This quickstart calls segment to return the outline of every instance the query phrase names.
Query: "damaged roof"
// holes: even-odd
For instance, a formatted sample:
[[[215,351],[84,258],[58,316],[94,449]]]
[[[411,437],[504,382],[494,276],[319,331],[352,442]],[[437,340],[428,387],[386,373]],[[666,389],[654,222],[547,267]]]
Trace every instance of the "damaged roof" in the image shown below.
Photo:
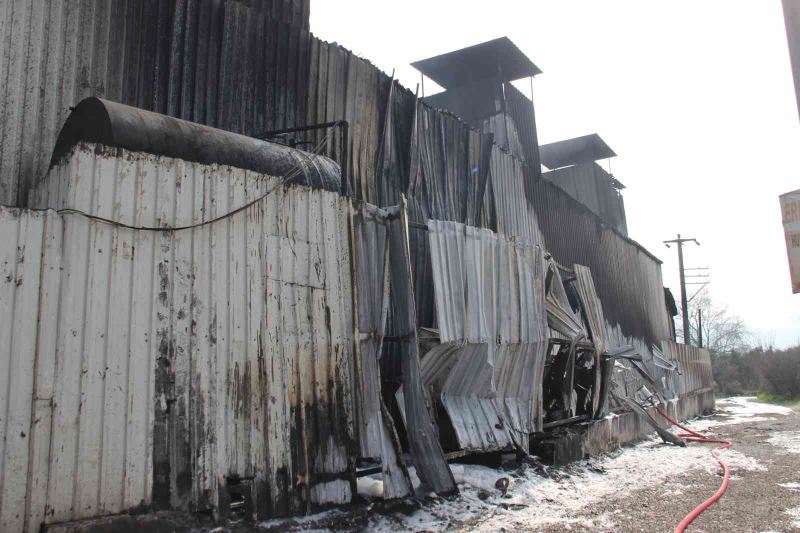
[[[489,41],[411,63],[411,65],[438,84],[447,89],[498,76],[501,81],[512,81],[541,74],[542,72],[507,36]]]
[[[543,165],[549,169],[554,169],[566,166],[606,159],[617,155],[597,133],[587,135],[543,145],[539,147],[541,161]]]

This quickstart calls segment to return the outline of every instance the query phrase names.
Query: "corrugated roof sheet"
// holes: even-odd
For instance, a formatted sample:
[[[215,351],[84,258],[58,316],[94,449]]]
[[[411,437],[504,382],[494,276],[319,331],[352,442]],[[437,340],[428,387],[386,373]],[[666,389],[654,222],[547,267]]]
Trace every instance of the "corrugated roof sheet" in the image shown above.
[[[583,136],[547,144],[539,146],[539,150],[542,164],[549,169],[554,169],[570,165],[595,161],[617,156],[617,154],[596,133]]]
[[[535,76],[543,72],[507,37],[501,37],[496,39],[429,58],[413,62],[412,66],[443,87],[450,88],[492,77],[497,78],[501,81],[513,81],[521,78]]]

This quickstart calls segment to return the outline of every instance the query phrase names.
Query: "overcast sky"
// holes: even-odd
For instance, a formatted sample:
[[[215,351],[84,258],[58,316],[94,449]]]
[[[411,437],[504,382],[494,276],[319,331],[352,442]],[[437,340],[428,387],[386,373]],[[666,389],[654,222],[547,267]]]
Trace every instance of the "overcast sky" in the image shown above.
[[[613,174],[628,187],[624,192],[629,234],[663,260],[664,282],[679,299],[676,251],[661,244],[678,233],[699,239],[701,246],[686,248],[686,266],[709,266],[711,277],[710,294],[717,305],[726,305],[764,339],[774,338],[780,347],[800,342],[800,295],[792,296],[778,198],[781,193],[800,188],[800,125],[793,88],[780,0],[674,0],[667,2],[632,0],[422,1],[312,0],[311,30],[321,39],[338,42],[390,74],[394,68],[401,83],[413,90],[420,79],[410,62],[506,35],[543,71],[532,84],[540,143],[544,144],[597,131],[619,155],[610,161]],[[426,94],[436,92],[435,83],[425,80]],[[527,79],[517,87],[530,96],[530,85]]]

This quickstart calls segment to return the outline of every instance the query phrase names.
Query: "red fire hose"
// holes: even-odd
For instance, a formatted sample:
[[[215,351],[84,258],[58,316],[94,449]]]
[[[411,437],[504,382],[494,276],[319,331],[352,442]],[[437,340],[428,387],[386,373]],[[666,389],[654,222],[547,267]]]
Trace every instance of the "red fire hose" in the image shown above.
[[[675,529],[675,533],[682,533],[689,525],[693,521],[705,510],[718,500],[725,492],[729,484],[730,472],[729,468],[723,460],[719,457],[718,452],[732,446],[731,441],[713,439],[687,428],[671,417],[657,406],[656,410],[668,421],[683,430],[678,436],[688,441],[707,443],[717,443],[721,445],[711,451],[712,454],[722,467],[724,472],[723,481],[721,485],[714,495],[702,503],[687,515],[682,520]]]

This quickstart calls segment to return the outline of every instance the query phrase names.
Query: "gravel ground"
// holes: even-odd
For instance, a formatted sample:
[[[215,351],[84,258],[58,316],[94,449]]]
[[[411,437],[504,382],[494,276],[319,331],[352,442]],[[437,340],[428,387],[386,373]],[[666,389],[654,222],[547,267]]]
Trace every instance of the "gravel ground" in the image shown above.
[[[722,439],[734,441],[733,449],[758,462],[765,470],[735,471],[727,491],[720,500],[697,518],[688,529],[692,532],[743,532],[800,531],[800,511],[793,517],[787,511],[794,509],[800,510],[800,414],[796,407],[792,414],[768,420],[720,426],[713,429],[713,433]],[[672,531],[679,520],[717,490],[721,481],[721,467],[715,475],[696,471],[674,477],[666,483],[614,497],[583,510],[582,515],[597,519],[606,518],[614,522],[613,530],[620,532],[641,532]],[[540,530],[547,532],[565,531],[564,524],[552,524]],[[597,531],[598,529],[571,524],[570,531]],[[795,444],[793,449],[783,446]],[[689,446],[712,446],[693,444]]]

